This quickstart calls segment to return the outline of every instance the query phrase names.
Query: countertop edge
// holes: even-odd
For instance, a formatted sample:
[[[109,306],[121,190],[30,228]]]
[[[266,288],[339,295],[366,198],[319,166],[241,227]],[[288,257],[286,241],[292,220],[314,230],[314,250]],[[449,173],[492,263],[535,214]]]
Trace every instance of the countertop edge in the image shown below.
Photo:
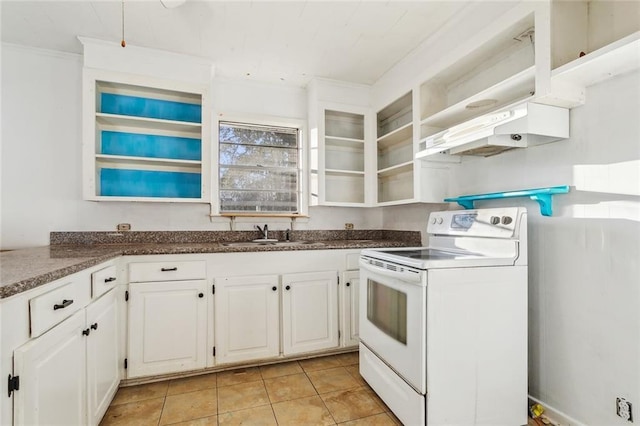
[[[386,240],[379,240],[351,242],[348,240],[320,241],[322,245],[275,246],[271,245],[243,247],[234,247],[224,246],[220,243],[202,244],[139,244],[109,247],[108,245],[97,246],[108,252],[90,257],[80,257],[77,263],[59,268],[53,268],[49,271],[8,283],[0,286],[0,301],[33,289],[107,261],[123,256],[164,255],[225,253],[239,253],[291,251],[343,250],[373,248],[396,247],[408,247],[415,246],[415,242],[410,241]],[[86,246],[67,246],[78,249]],[[56,246],[57,249],[64,246]]]

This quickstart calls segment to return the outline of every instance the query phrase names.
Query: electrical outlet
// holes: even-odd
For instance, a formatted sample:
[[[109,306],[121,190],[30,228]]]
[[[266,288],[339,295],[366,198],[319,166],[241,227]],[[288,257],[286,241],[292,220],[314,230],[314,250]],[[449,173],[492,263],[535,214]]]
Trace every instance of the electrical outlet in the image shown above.
[[[630,402],[625,399],[621,397],[616,397],[616,414],[620,417],[630,422],[633,422],[632,411],[632,406],[631,402]]]
[[[345,223],[345,228],[346,230],[350,230],[354,229],[354,224],[352,223]]]
[[[131,229],[131,225],[128,223],[121,223],[117,225],[117,231],[130,231]]]

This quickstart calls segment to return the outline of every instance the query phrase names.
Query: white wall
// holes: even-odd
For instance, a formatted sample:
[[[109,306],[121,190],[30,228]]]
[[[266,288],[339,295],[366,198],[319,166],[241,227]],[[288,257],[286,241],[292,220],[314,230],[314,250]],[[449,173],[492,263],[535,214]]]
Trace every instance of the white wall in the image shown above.
[[[131,223],[134,230],[229,230],[228,220],[209,221],[209,204],[136,203],[130,202],[91,202],[82,200],[81,161],[81,107],[82,57],[54,52],[2,44],[2,113],[1,200],[2,204],[0,248],[7,249],[47,245],[50,231],[114,230],[117,223]],[[305,89],[251,82],[215,80],[213,85],[214,105],[218,112],[236,112],[298,118],[306,118],[306,93]],[[296,229],[342,229],[345,222],[353,222],[357,228],[379,228],[382,223],[382,213],[365,209],[331,209],[315,207],[310,209],[310,219],[296,221]],[[236,229],[250,229],[254,222],[241,220]],[[273,229],[287,228],[288,222],[275,222]],[[254,223],[264,223],[263,219]]]
[[[454,172],[453,193],[458,195],[571,184],[571,193],[554,197],[554,217],[541,216],[537,204],[527,199],[479,203],[477,207],[515,204],[527,206],[529,213],[529,325],[529,394],[585,424],[608,426],[629,424],[615,415],[615,397],[625,397],[640,409],[640,89],[640,75],[635,72],[587,89],[587,104],[571,111],[571,139],[525,150],[507,152],[497,156],[464,161]]]

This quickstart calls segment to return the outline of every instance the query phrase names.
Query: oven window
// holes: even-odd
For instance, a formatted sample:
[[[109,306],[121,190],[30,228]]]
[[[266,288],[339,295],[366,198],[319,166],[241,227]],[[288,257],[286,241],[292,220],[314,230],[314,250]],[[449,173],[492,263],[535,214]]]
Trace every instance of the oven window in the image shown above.
[[[406,294],[386,286],[369,278],[367,284],[368,295],[367,306],[367,317],[369,321],[386,334],[401,343],[406,345],[407,341],[407,303]]]

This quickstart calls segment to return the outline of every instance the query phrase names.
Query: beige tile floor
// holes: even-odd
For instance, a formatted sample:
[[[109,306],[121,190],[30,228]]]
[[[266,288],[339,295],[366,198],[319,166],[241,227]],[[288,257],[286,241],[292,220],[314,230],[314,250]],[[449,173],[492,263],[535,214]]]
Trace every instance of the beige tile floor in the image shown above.
[[[397,425],[401,424],[359,375],[358,370],[358,352],[305,360],[289,362],[267,366],[240,369],[119,389],[100,425],[106,426],[115,425],[261,425],[332,425],[336,424],[353,425]]]

